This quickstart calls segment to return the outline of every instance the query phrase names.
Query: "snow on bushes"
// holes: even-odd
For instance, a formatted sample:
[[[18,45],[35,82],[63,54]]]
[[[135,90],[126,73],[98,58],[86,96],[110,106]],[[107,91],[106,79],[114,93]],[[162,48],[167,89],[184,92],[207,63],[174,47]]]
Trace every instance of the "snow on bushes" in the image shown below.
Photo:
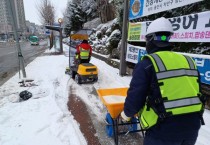
[[[118,59],[120,55],[119,56],[119,51],[120,51],[118,47],[120,41],[122,36],[121,37],[121,33],[118,20],[116,19],[113,20],[108,22],[109,23],[104,24],[100,24],[96,29],[95,34],[91,35],[89,40],[92,47],[93,47],[93,51],[95,51],[98,53],[100,53],[106,55],[110,54],[110,57]]]
[[[102,32],[101,31],[97,31],[96,33],[96,37],[99,39],[103,38],[102,37]]]
[[[107,40],[107,42],[109,42],[112,48],[117,48],[118,44],[121,39],[121,33],[119,29],[117,29],[113,31]]]
[[[111,26],[110,29],[109,27],[105,33],[105,35],[110,36],[112,32]]]

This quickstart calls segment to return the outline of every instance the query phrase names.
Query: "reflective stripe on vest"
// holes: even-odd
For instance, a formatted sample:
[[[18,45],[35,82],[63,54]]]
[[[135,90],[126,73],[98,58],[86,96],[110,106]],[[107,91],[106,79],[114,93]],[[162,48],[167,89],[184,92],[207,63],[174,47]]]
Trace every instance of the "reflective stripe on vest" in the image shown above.
[[[157,65],[159,69],[159,71],[166,71],[166,69],[162,61],[158,55],[156,54],[151,54],[151,55],[154,59],[155,60]],[[191,70],[192,69],[196,69],[195,65],[192,59],[193,58],[191,58],[188,56],[183,55],[187,60],[189,64]]]
[[[196,69],[195,66],[195,65],[192,59],[188,56],[186,56],[184,55],[188,62],[190,67],[190,69]]]
[[[159,84],[164,84],[159,86],[161,95],[162,97],[163,105],[165,108],[165,112],[169,113],[172,115],[178,115],[196,112],[200,112],[203,106],[198,95],[200,91],[198,80],[198,72],[195,64],[192,59],[188,56],[183,56],[183,55],[168,51],[162,51],[156,53],[145,56],[143,59],[147,57],[151,60],[155,70],[157,78]],[[150,106],[146,103],[141,112],[139,112],[140,118],[140,122],[144,129],[148,129],[156,124],[158,119],[158,112],[154,112],[153,108],[156,110],[154,106]],[[149,107],[151,109],[145,109]],[[153,96],[150,97],[153,98]]]
[[[198,71],[196,70],[190,70],[182,69],[180,70],[176,70],[163,72],[157,73],[157,79],[159,80],[169,78],[175,77],[186,76],[198,76]]]
[[[80,51],[80,58],[83,59],[88,59],[89,58],[90,50],[86,50],[81,47],[79,47]]]
[[[191,105],[200,104],[201,103],[200,99],[196,96],[195,98],[188,98],[179,100],[175,100],[168,102],[164,102],[165,109],[169,109],[174,108],[187,106]]]
[[[166,71],[166,69],[162,61],[158,55],[156,54],[151,54],[152,58],[153,57],[157,64],[158,68],[160,72],[165,71]]]

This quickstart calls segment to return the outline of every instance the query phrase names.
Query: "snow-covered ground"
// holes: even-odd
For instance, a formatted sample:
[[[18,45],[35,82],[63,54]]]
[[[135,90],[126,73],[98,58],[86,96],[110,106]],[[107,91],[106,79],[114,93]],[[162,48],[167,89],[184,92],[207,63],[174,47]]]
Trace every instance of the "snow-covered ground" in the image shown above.
[[[109,66],[104,62],[94,58],[91,59],[91,63],[95,64],[99,69],[99,78],[98,82],[92,85],[78,85],[67,75],[65,75],[65,69],[68,65],[68,57],[61,55],[56,56],[50,55],[48,56],[42,56],[37,58],[26,67],[27,78],[31,78],[34,79],[34,86],[28,87],[21,87],[18,83],[19,79],[19,75],[18,73],[3,85],[0,88],[0,145],[84,145],[88,144],[79,128],[79,125],[68,110],[67,106],[69,86],[73,84],[80,91],[74,92],[89,106],[91,106],[93,112],[99,120],[103,120],[101,116],[105,116],[104,112],[99,111],[104,106],[97,96],[92,95],[87,97],[87,95],[91,90],[92,86],[97,89],[106,88],[111,88],[128,87],[132,76],[120,77],[119,74],[119,70]],[[204,118],[206,121],[206,125],[201,128],[196,145],[209,145],[210,131],[210,111],[206,110],[204,114]],[[33,94],[33,97],[26,101],[19,102],[19,93],[24,90],[27,90]],[[68,51],[68,46],[64,45],[64,51]],[[45,52],[49,54],[49,51]]]

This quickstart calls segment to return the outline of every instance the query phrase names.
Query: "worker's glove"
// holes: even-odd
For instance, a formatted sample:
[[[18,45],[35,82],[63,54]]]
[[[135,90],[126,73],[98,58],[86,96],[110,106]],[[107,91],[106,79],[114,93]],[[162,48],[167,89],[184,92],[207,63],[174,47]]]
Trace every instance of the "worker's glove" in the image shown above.
[[[124,122],[129,122],[131,119],[131,117],[127,117],[124,112],[124,111],[121,112],[121,116],[122,122],[126,123]]]

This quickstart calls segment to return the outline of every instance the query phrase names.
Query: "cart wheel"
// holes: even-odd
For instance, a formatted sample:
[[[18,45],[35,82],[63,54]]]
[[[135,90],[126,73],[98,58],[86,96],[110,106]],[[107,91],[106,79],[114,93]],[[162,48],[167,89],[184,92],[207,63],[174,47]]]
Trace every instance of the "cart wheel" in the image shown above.
[[[137,122],[136,124],[132,124],[132,128],[131,126],[130,131],[134,131],[137,130]],[[131,122],[135,123],[136,122],[138,121],[137,118],[133,117],[132,116]]]
[[[106,118],[106,120],[109,125],[106,125],[106,132],[109,137],[113,137],[113,128],[112,124],[113,126],[113,121],[109,113],[107,113]]]
[[[77,75],[76,73],[75,77],[75,81],[77,84],[81,84],[82,82],[81,83],[81,79],[78,73]]]
[[[75,79],[76,72],[70,69],[70,74],[73,79]]]
[[[98,81],[98,77],[97,76],[94,80],[94,82],[97,82]]]

